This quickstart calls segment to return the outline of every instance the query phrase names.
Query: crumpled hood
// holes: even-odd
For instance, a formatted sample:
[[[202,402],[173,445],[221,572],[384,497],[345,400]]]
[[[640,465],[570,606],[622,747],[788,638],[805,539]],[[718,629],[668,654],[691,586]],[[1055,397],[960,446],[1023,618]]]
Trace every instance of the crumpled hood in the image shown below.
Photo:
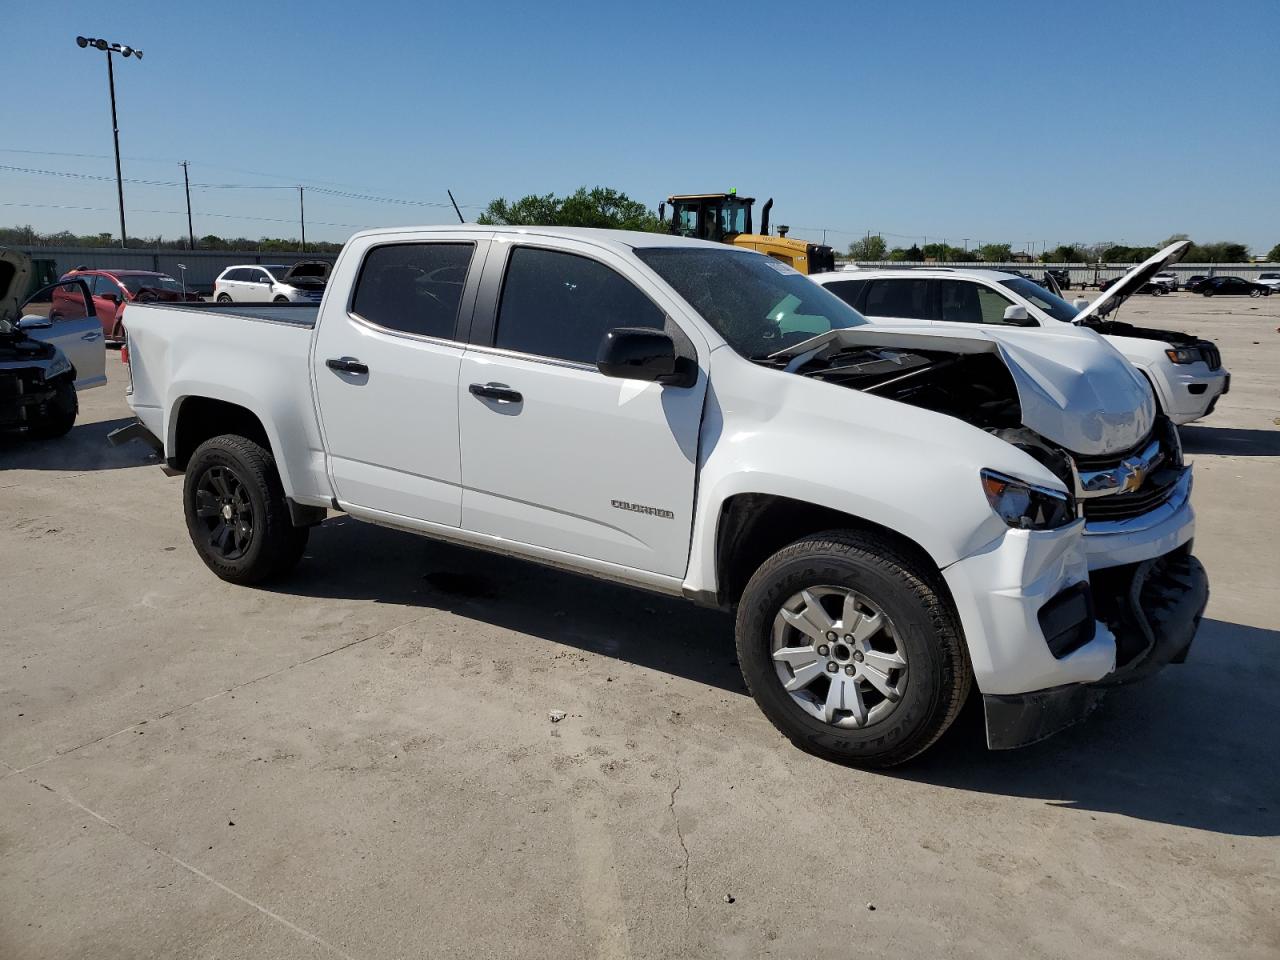
[[[1068,327],[1061,330],[982,327],[967,329],[948,328],[944,334],[929,326],[864,326],[830,331],[782,351],[774,356],[815,355],[826,348],[877,347],[971,353],[994,352],[999,355],[1015,381],[1024,426],[1075,454],[1100,457],[1136,446],[1152,429],[1157,410],[1149,386],[1117,350],[1092,331]]]

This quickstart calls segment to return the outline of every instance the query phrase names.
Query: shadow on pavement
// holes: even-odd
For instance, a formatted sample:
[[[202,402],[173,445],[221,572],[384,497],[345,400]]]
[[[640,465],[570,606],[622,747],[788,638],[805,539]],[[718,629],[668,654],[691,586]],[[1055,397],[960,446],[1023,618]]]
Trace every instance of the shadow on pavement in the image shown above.
[[[1152,681],[1111,691],[1099,709],[1083,723],[1043,743],[1017,751],[993,752],[986,750],[980,705],[973,699],[953,728],[921,759],[883,775],[970,791],[1033,798],[1047,803],[1224,833],[1253,836],[1280,835],[1280,748],[1273,732],[1280,728],[1280,632],[1205,619],[1186,665],[1173,665]],[[731,616],[689,604],[511,558],[440,543],[338,517],[313,530],[307,558],[294,576],[272,589],[294,595],[350,598],[433,608],[700,682],[729,692],[746,694],[736,662]]]
[[[1111,690],[1097,711],[1084,722],[1044,742],[1018,751],[992,752],[985,750],[980,706],[971,701],[954,728],[920,760],[896,773],[906,779],[977,792],[1032,798],[1054,805],[1221,833],[1245,836],[1280,836],[1280,752],[1274,732],[1280,725],[1280,701],[1276,655],[1280,650],[1280,631],[1205,619],[1186,664],[1172,665],[1150,681]]]
[[[1275,430],[1197,426],[1184,426],[1179,430],[1185,453],[1239,456],[1280,456],[1280,430]]]
[[[116,447],[109,446],[106,437],[110,432],[133,422],[132,416],[96,422],[77,423],[66,436],[47,440],[33,440],[11,437],[0,438],[0,469],[53,470],[73,472],[116,469],[157,464],[157,460],[148,446],[135,441]]]
[[[506,556],[460,547],[336,516],[313,530],[305,558],[295,575],[270,587],[275,592],[308,596],[359,599],[444,610],[457,615],[694,680],[729,692],[747,693],[737,666],[731,617],[723,613],[694,606],[684,600],[648,593]]]

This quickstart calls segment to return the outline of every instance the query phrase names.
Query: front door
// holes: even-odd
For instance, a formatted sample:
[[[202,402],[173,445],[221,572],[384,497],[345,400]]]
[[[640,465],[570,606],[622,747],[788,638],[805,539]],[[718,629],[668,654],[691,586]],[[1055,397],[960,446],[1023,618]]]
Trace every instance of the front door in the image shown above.
[[[706,383],[703,375],[692,388],[606,377],[593,364],[604,334],[615,327],[675,328],[657,302],[666,296],[657,284],[642,290],[609,265],[613,255],[590,245],[567,241],[531,241],[529,245],[494,244],[491,260],[507,255],[505,265],[495,261],[485,281],[494,284],[503,271],[501,291],[495,311],[475,323],[489,325],[485,342],[467,348],[458,385],[463,485],[462,523],[467,530],[661,575],[682,577],[687,567],[693,506],[698,438]]]
[[[37,315],[49,318],[53,323],[50,328],[28,330],[33,339],[51,343],[60,348],[74,366],[77,377],[75,385],[78,390],[100,385],[106,382],[105,367],[105,342],[100,322],[92,306],[92,299],[85,279],[70,279],[43,288],[32,295],[20,310],[23,316]]]
[[[463,352],[458,325],[467,321],[487,243],[474,235],[441,235],[429,242],[379,242],[366,250],[356,275],[338,281],[355,284],[350,303],[326,301],[312,360],[316,395],[325,440],[328,472],[343,509],[362,508],[388,515],[454,526],[460,523],[461,497],[457,409],[458,372]]]

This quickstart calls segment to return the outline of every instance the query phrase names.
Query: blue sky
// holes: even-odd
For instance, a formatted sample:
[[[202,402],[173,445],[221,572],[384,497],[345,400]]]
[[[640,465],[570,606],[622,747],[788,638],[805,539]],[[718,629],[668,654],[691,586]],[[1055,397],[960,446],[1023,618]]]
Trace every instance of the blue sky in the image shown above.
[[[298,185],[446,205],[450,187],[470,218],[492,197],[570,191],[580,185],[611,185],[654,207],[669,193],[726,189],[775,200],[774,221],[841,247],[865,231],[882,232],[893,246],[925,237],[959,243],[1155,242],[1176,231],[1204,241],[1234,238],[1263,253],[1280,240],[1280,2],[1234,2],[805,4],[751,3],[272,3],[44,3],[6,16],[7,97],[1,111],[0,165],[110,177],[113,173],[104,55],[75,47],[76,33],[132,44],[146,55],[115,64],[125,177],[181,182],[180,160],[190,160],[192,182],[258,187],[193,190],[197,234],[296,236],[297,191],[270,188]],[[84,232],[117,230],[114,183],[0,170],[0,223]],[[357,227],[452,220],[451,209],[345,198],[307,193],[308,239],[342,240]],[[125,184],[131,235],[185,234],[181,187]]]

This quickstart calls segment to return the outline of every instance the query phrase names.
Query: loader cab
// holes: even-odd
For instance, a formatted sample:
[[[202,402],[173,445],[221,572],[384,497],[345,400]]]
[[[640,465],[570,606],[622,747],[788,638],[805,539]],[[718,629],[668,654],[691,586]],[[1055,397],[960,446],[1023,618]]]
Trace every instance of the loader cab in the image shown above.
[[[736,235],[753,233],[752,210],[754,198],[739,196],[735,193],[675,195],[668,198],[667,203],[671,208],[671,215],[667,221],[669,232],[676,235],[720,242],[732,243]]]

